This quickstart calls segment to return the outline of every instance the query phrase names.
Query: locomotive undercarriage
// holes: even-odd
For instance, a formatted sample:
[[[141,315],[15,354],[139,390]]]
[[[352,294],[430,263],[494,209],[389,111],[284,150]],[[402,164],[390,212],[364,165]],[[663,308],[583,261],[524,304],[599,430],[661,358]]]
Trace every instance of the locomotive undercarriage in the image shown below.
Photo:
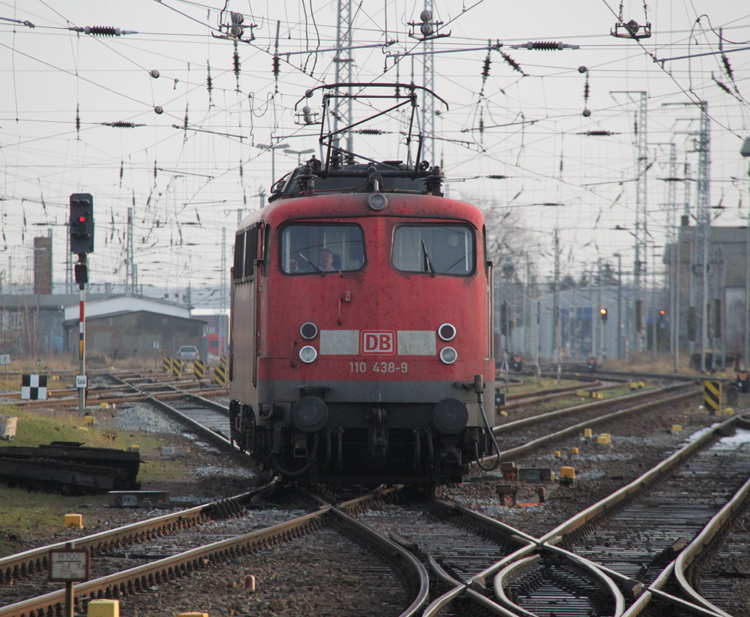
[[[231,402],[232,439],[237,446],[250,453],[259,466],[288,477],[296,477],[302,482],[311,486],[318,484],[355,483],[375,485],[389,483],[436,486],[450,482],[459,482],[477,456],[489,455],[492,447],[485,427],[466,425],[458,430],[438,421],[442,431],[436,425],[435,404],[384,404],[330,403],[326,405],[314,397],[300,399],[310,405],[307,416],[299,411],[300,403],[261,406],[257,414],[252,407],[235,401]],[[327,410],[326,423],[318,427],[320,418],[316,417],[314,407],[322,405]]]

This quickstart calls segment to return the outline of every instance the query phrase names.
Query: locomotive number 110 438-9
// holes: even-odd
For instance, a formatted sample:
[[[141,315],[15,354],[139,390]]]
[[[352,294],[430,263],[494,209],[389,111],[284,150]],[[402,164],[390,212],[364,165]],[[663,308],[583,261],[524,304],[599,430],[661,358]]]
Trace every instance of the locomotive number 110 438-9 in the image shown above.
[[[373,363],[361,362],[350,362],[350,373],[365,373],[369,370],[376,373],[407,373],[408,365],[405,361],[400,363],[382,361]]]

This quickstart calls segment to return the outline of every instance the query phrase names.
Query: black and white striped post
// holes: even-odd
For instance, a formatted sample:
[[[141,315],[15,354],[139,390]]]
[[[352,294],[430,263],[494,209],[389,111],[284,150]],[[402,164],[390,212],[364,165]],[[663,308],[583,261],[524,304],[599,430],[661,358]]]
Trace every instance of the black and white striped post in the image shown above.
[[[94,235],[93,196],[88,193],[78,193],[70,195],[70,252],[78,255],[79,263],[75,265],[75,280],[79,287],[80,296],[79,325],[79,373],[76,377],[76,386],[79,391],[79,412],[82,416],[85,409],[87,381],[85,370],[85,300],[86,294],[85,287],[88,282],[87,261],[87,254],[94,251]]]
[[[79,374],[76,383],[79,393],[79,414],[83,415],[85,410],[86,402],[86,386],[85,379],[86,375],[85,366],[85,304],[86,292],[84,283],[79,283]]]

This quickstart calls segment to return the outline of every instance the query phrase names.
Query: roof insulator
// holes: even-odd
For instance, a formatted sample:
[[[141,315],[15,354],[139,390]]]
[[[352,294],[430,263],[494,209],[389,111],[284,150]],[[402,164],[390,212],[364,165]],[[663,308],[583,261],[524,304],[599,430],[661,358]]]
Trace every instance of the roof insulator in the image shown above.
[[[118,36],[132,34],[136,34],[139,32],[135,31],[121,30],[120,28],[97,26],[87,26],[83,27],[70,27],[68,30],[95,36]]]
[[[132,122],[124,121],[118,121],[114,122],[104,122],[99,124],[115,128],[133,128],[147,126],[144,124],[137,124]]]
[[[604,130],[591,130],[590,131],[580,132],[576,134],[586,136],[611,136],[620,134],[620,133]]]
[[[576,45],[565,44],[562,42],[530,41],[526,43],[508,46],[512,49],[543,50],[541,51],[554,51],[566,49],[580,49],[580,46]]]

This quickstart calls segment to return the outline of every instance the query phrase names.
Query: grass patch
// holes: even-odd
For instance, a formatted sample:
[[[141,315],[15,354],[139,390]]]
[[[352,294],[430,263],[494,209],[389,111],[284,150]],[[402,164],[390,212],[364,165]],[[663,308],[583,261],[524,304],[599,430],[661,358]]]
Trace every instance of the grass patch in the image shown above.
[[[66,513],[81,512],[81,504],[107,504],[107,495],[67,496],[29,491],[0,485],[0,499],[4,505],[0,510],[0,557],[18,552],[32,542],[37,534],[48,534],[63,530],[63,518]]]
[[[17,434],[13,441],[0,441],[0,447],[8,446],[36,447],[42,444],[47,444],[53,441],[67,441],[78,442],[91,447],[111,447],[111,442],[104,437],[103,432],[95,427],[85,427],[83,417],[65,412],[47,409],[25,410],[11,405],[3,407],[2,414],[7,417],[18,416]]]
[[[536,385],[536,377],[524,377],[524,384],[517,386],[511,385],[509,393],[513,394],[520,393],[529,393],[538,392],[542,394],[547,390],[576,385],[582,383],[578,380],[569,380],[561,379],[559,385],[556,380],[547,378],[541,380],[540,385]],[[504,391],[505,385],[503,377],[496,377],[496,387]]]

